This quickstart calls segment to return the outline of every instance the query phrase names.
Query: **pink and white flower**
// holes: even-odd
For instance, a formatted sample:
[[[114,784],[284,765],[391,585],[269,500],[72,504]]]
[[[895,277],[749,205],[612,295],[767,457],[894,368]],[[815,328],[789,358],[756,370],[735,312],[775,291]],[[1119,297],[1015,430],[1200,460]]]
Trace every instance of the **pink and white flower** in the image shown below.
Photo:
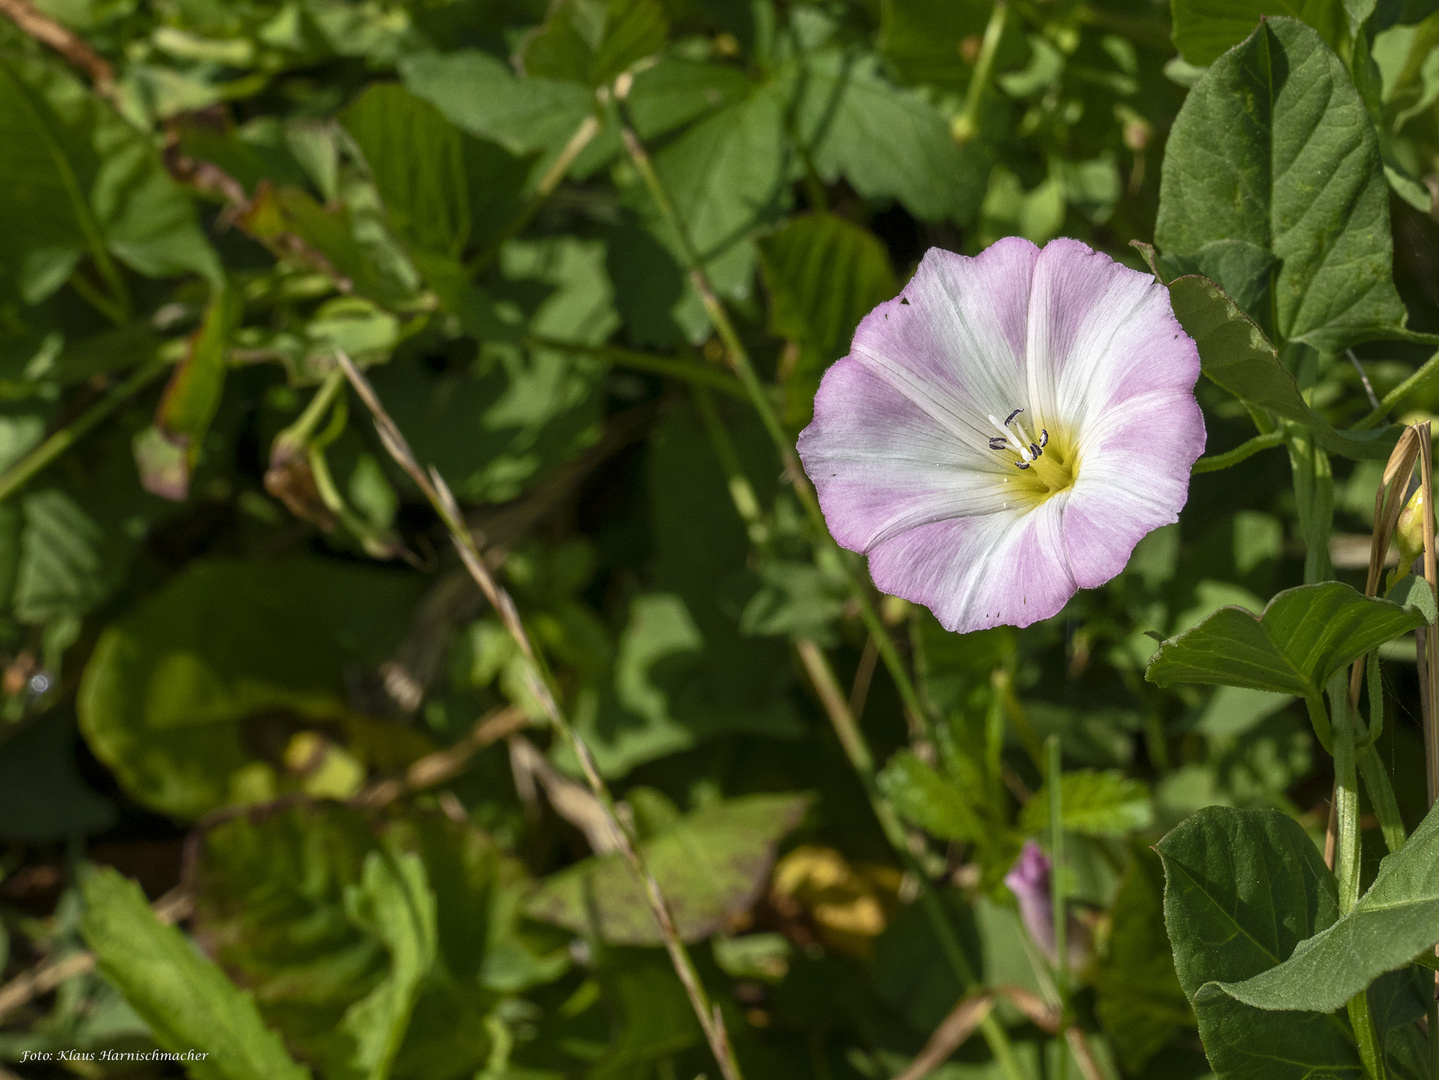
[[[827,370],[816,398],[814,420],[799,437],[799,452],[834,538],[844,547],[868,555],[871,575],[880,590],[926,605],[949,631],[967,632],[1002,624],[1024,626],[1056,614],[1077,589],[1099,586],[1120,572],[1143,535],[1176,519],[1187,498],[1190,469],[1205,447],[1204,422],[1193,392],[1200,370],[1197,348],[1173,316],[1168,293],[1152,276],[1132,270],[1074,240],[1056,239],[1041,249],[1021,238],[1006,238],[972,258],[931,248],[899,298],[883,303],[860,322],[849,354]]]

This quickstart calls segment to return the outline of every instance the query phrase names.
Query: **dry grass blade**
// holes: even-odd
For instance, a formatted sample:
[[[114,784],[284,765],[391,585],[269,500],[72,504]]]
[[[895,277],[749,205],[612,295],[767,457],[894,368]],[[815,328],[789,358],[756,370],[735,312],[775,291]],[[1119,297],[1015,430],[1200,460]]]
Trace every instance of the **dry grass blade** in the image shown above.
[[[995,1005],[992,994],[982,994],[963,999],[937,1027],[921,1052],[904,1071],[897,1075],[893,1080],[921,1080],[937,1068],[976,1031]]]
[[[1423,726],[1429,801],[1431,806],[1439,795],[1439,720],[1436,716],[1436,688],[1439,684],[1439,644],[1432,625],[1426,633],[1423,666],[1425,677],[1422,684],[1427,690],[1423,703]],[[1435,528],[1433,510],[1432,446],[1430,423],[1426,422],[1415,426],[1420,445],[1420,481],[1425,510],[1422,516],[1424,549],[1424,577],[1433,590],[1439,582],[1439,576],[1436,572]]]
[[[0,12],[11,19],[23,32],[62,55],[70,64],[84,71],[91,80],[96,92],[105,97],[111,96],[114,90],[114,74],[111,65],[86,42],[67,28],[37,9],[27,0],[0,0]]]
[[[679,936],[670,906],[646,864],[634,836],[626,829],[616,813],[616,805],[587,748],[565,718],[512,598],[496,579],[486,563],[448,485],[435,469],[424,470],[414,455],[404,435],[387,412],[364,375],[342,351],[335,358],[352,387],[368,409],[383,444],[399,466],[414,480],[446,527],[463,564],[501,618],[525,660],[527,688],[554,729],[575,754],[589,789],[609,824],[620,850],[641,884],[675,970],[683,986],[725,1080],[743,1080],[719,1011],[713,1009],[684,943]]]
[[[1376,596],[1382,577],[1384,563],[1398,520],[1406,501],[1407,487],[1415,465],[1421,454],[1421,439],[1415,427],[1405,429],[1388,460],[1376,495],[1374,520],[1365,590],[1365,596]],[[1351,668],[1350,699],[1352,704],[1358,704],[1366,658],[1360,657]]]

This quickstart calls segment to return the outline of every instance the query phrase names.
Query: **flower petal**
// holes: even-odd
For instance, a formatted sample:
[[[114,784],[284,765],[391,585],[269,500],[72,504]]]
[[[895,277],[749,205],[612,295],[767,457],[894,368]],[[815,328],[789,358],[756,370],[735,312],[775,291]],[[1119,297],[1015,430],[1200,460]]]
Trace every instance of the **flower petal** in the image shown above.
[[[844,358],[827,370],[815,399],[815,421],[800,435],[798,449],[836,542],[863,553],[888,536],[938,519],[995,512],[1004,508],[1003,485],[1004,462],[990,451],[956,439],[952,432],[871,369],[852,358]]]
[[[1058,238],[1045,246],[1036,263],[1030,304],[1027,375],[1031,398],[1041,415],[1064,420],[1083,431],[1105,410],[1133,396],[1163,389],[1192,389],[1200,373],[1198,350],[1174,317],[1168,291],[1150,275],[1126,267],[1076,241]]]
[[[1039,249],[1021,238],[1006,238],[972,259],[932,247],[899,297],[878,306],[858,326],[850,354],[952,431],[955,437],[982,449],[995,432],[987,417],[992,414],[1003,416],[1023,403],[1023,376],[1031,280]]]
[[[1188,387],[1178,389],[1158,390],[1129,398],[1089,423],[1080,447],[1080,465],[1064,517],[1064,541],[1070,573],[1080,587],[1096,587],[1120,573],[1138,541],[1151,530],[1175,521],[1186,501],[1192,465],[1204,451],[1205,431],[1201,410]]]
[[[1001,512],[979,517],[957,518],[921,526],[878,544],[870,553],[870,572],[878,589],[928,606],[945,629],[963,633],[1003,624],[1022,627],[1056,614],[1078,587],[1069,571],[1063,529],[1064,508],[1070,496],[1063,492],[1027,513]]]

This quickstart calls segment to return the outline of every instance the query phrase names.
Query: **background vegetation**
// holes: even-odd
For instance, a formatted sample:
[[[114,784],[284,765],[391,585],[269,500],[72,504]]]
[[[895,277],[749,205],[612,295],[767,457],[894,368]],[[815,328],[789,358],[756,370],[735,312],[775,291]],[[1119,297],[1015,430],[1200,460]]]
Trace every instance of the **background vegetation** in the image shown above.
[[[1250,688],[1158,687],[1143,677],[1156,646],[1228,603],[1256,610],[1324,558],[1361,585],[1381,461],[1333,459],[1334,536],[1316,532],[1280,449],[1195,478],[1183,520],[1146,538],[1123,575],[1036,627],[950,636],[924,610],[873,594],[863,567],[818,529],[790,454],[819,380],[865,311],[893,294],[932,244],[972,254],[1001,236],[1075,236],[1138,268],[1131,240],[1153,241],[1167,171],[1228,150],[1226,126],[1190,131],[1178,166],[1164,152],[1187,89],[1268,14],[1300,15],[1338,55],[1337,126],[1360,133],[1364,220],[1334,211],[1398,287],[1414,331],[1439,329],[1434,219],[1439,23],[1430,0],[1309,0],[1297,11],[1250,0],[1015,0],[407,0],[4,0],[0,25],[0,947],[0,1055],[26,1077],[177,1076],[181,1065],[103,1060],[105,1051],[205,1050],[196,1078],[619,1080],[720,1075],[606,811],[546,710],[546,684],[607,783],[667,898],[748,1080],[891,1078],[913,1061],[968,989],[1013,986],[935,1078],[1098,1075],[1179,1079],[1211,1074],[1165,930],[1157,839],[1202,806],[1273,808],[1322,839],[1334,774],[1295,698]],[[1027,837],[1050,843],[1045,738],[1063,750],[1064,889],[1073,900],[1070,1042],[1055,1037],[1056,986],[1002,881]],[[1281,344],[1302,336],[1267,290],[1288,229],[1310,206],[1265,204],[1247,246],[1199,250],[1207,195],[1166,193],[1168,265],[1219,279]],[[1284,355],[1324,425],[1351,425],[1428,358],[1433,345],[1342,328]],[[534,664],[472,581],[421,487],[400,467],[335,361],[341,350],[360,366],[421,464],[437,469],[533,642]],[[1427,811],[1412,637],[1386,644],[1379,751],[1410,826]],[[1211,456],[1244,443],[1260,412],[1202,382]],[[1439,403],[1420,385],[1394,415]],[[1403,1001],[1384,1020],[1416,1031]],[[22,1062],[33,1051],[90,1058]],[[1367,833],[1367,876],[1383,846]]]

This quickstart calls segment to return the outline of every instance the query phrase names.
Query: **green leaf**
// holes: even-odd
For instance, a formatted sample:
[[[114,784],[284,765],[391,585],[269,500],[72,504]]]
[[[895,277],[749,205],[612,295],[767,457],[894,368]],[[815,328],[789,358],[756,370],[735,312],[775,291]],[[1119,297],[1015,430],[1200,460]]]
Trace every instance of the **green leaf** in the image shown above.
[[[1315,29],[1331,48],[1338,50],[1350,35],[1344,4],[1339,0],[1171,0],[1173,43],[1186,62],[1198,66],[1211,65],[1230,49],[1250,36],[1265,16],[1293,16]]]
[[[967,39],[977,45],[984,33],[991,9],[989,5],[971,0],[893,0],[883,6],[879,46],[886,61],[906,83],[928,85],[955,91],[966,89],[973,67],[956,61],[957,45]],[[996,55],[996,68],[1001,71],[1023,63],[1026,51],[1022,24],[1010,19]]]
[[[436,948],[435,904],[420,857],[406,852],[396,856],[374,850],[366,856],[358,882],[346,890],[343,902],[350,921],[383,943],[389,955],[389,972],[369,993],[349,1006],[337,1030],[338,1038],[352,1042],[353,1050],[344,1070],[331,1072],[374,1080],[388,1078],[407,1031],[421,982],[434,963]]]
[[[578,455],[600,437],[603,402],[596,390],[606,370],[599,360],[562,351],[502,344],[495,335],[485,344],[478,362],[438,375],[416,355],[395,361],[375,373],[375,387],[422,462],[438,468],[461,499],[498,503],[515,497],[551,470]],[[527,330],[539,336],[595,346],[606,340],[617,324],[611,287],[603,269],[604,252],[600,244],[566,236],[546,240],[507,243],[500,264],[507,277],[516,307],[523,304],[526,323],[509,328],[511,339]],[[494,300],[485,316],[494,319]]]
[[[81,616],[88,613],[114,589],[117,568],[107,557],[110,552],[105,532],[70,495],[54,488],[25,494],[21,503],[23,523],[12,604],[15,616],[21,623],[42,624],[66,616]]]
[[[810,799],[802,795],[756,795],[737,798],[687,815],[673,826],[641,845],[649,868],[669,902],[681,937],[691,943],[722,929],[730,919],[749,910],[768,877],[778,841],[800,823]],[[545,879],[524,907],[529,916],[565,927],[580,935],[596,934],[608,943],[622,945],[661,945],[658,926],[629,865],[619,853],[589,859]]]
[[[636,74],[627,101],[628,111],[636,132],[642,139],[649,140],[668,134],[715,110],[750,96],[756,89],[754,81],[736,67],[666,56]]]
[[[473,1075],[491,1049],[483,1021],[500,992],[516,992],[559,975],[569,962],[557,933],[546,930],[547,942],[520,928],[518,907],[530,884],[522,868],[476,829],[432,814],[411,812],[386,822],[337,803],[310,803],[227,820],[204,832],[194,866],[196,932],[243,985],[252,989],[266,1018],[308,1057],[324,1064],[324,1075],[365,1073],[389,1051],[408,997],[415,998],[392,1070],[398,1076],[439,1078]],[[373,1017],[385,1043],[371,1042],[366,1017]],[[421,982],[412,983],[427,954],[432,954]]]
[[[34,303],[60,288],[85,253],[95,259],[114,300],[123,296],[111,255],[147,276],[160,277],[195,271],[219,284],[220,272],[217,257],[197,225],[193,204],[170,177],[152,143],[56,63],[8,58],[0,62],[0,139],[10,148],[1,172],[7,196],[0,210],[0,228],[7,239],[3,263],[16,277],[24,297]]]
[[[758,87],[751,94],[717,110],[689,128],[653,155],[654,167],[716,289],[729,296],[745,296],[750,292],[756,252],[749,239],[755,230],[777,218],[787,195],[784,120],[780,103],[769,89]],[[636,209],[651,222],[651,228],[683,264],[681,248],[667,225],[658,219],[647,190],[636,185],[629,196]]]
[[[373,665],[385,657],[403,631],[421,583],[407,575],[311,560],[276,562],[195,562],[158,592],[133,607],[102,633],[81,679],[77,708],[82,730],[92,750],[112,769],[128,792],[148,806],[177,817],[194,818],[227,803],[273,799],[281,782],[276,770],[250,747],[280,738],[277,757],[292,729],[320,723],[342,724],[351,716],[345,672],[356,664]]]
[[[576,81],[593,87],[607,84],[630,65],[661,50],[665,43],[668,27],[664,8],[658,0],[563,0],[551,8],[544,24],[527,40],[521,56],[525,70],[529,76]]]
[[[1400,850],[1383,858],[1373,884],[1349,912],[1332,925],[1299,944],[1284,963],[1239,982],[1224,981],[1202,988],[1201,993],[1221,993],[1261,1009],[1334,1012],[1383,973],[1401,968],[1439,941],[1439,815],[1433,808]]]
[[[1274,348],[1260,329],[1216,283],[1204,277],[1185,276],[1168,283],[1175,316],[1199,348],[1202,370],[1208,378],[1243,401],[1309,428],[1325,448],[1352,458],[1385,460],[1391,452],[1397,429],[1391,428],[1353,434],[1335,430],[1305,402],[1292,375],[1284,368]]]
[[[1147,786],[1143,782],[1128,778],[1118,771],[1098,771],[1085,769],[1064,773],[1061,789],[1061,807],[1063,826],[1067,831],[1097,836],[1120,836],[1149,826],[1153,821],[1153,811]],[[1040,790],[1024,807],[1019,820],[1019,829],[1030,835],[1039,835],[1049,828],[1049,794],[1047,788]]]
[[[450,121],[471,134],[495,141],[518,156],[542,151],[542,169],[565,146],[583,120],[593,113],[593,97],[585,87],[565,81],[542,78],[518,79],[502,61],[475,50],[461,50],[446,54],[434,53],[408,57],[399,65],[406,89],[434,104]]]
[[[1315,698],[1333,673],[1378,646],[1424,624],[1425,616],[1418,610],[1375,598],[1366,598],[1351,587],[1338,581],[1287,589],[1273,597],[1259,617],[1239,607],[1224,607],[1177,637],[1163,643],[1150,662],[1145,677],[1163,687],[1183,682],[1235,686]]]
[[[1385,598],[1406,608],[1412,608],[1419,611],[1428,623],[1439,621],[1439,606],[1436,602],[1435,590],[1423,577],[1411,573],[1402,578],[1392,586]]]
[[[306,191],[291,187],[263,187],[240,219],[240,224],[259,241],[272,245],[278,255],[299,260],[335,277],[343,292],[355,292],[388,307],[403,306],[414,297],[417,284],[412,267],[397,267],[384,257],[383,250],[361,242],[348,207],[343,205],[333,210],[320,206]]]
[[[197,1080],[301,1080],[312,1075],[289,1056],[279,1037],[263,1023],[253,1000],[229,981],[217,965],[200,955],[179,930],[159,922],[138,886],[108,867],[89,873],[82,885],[86,911],[80,927],[101,971],[148,1024],[160,1046],[171,1053],[203,1052],[203,1060],[185,1062],[186,1071]]]
[[[413,246],[458,258],[470,245],[481,245],[493,239],[515,214],[530,162],[516,157],[494,143],[478,140],[455,127],[431,104],[394,84],[374,84],[341,115],[341,121],[363,152],[393,226]]]
[[[1221,1080],[1306,1080],[1318,1076],[1361,1077],[1351,1032],[1339,1017],[1317,1013],[1272,1013],[1259,1010],[1225,997],[1200,994],[1206,982],[1243,980],[1282,963],[1300,941],[1331,925],[1338,916],[1336,886],[1315,845],[1296,822],[1278,812],[1209,807],[1190,817],[1162,839],[1157,847],[1165,868],[1164,915],[1178,976],[1186,995],[1196,1006],[1201,1034],[1210,1062]]]
[[[159,472],[146,470],[150,459],[137,452],[142,484],[148,491],[176,501],[182,500],[187,496],[191,472],[198,459],[205,436],[220,406],[227,368],[227,355],[231,336],[241,317],[243,302],[237,290],[228,287],[215,290],[200,327],[190,338],[186,355],[173,371],[157,408],[155,429],[165,442],[184,452],[180,471],[176,472],[167,457],[161,457]]]
[[[908,751],[901,751],[893,756],[876,778],[879,787],[900,814],[940,839],[980,842],[986,838],[986,827],[964,793],[958,786]]]
[[[1323,350],[1336,350],[1363,339],[1403,333],[1404,310],[1391,279],[1392,246],[1385,181],[1376,139],[1363,103],[1344,68],[1314,30],[1291,18],[1270,18],[1239,47],[1221,57],[1189,93],[1170,134],[1164,160],[1156,240],[1165,255],[1192,255],[1215,241],[1236,240],[1263,245],[1278,261],[1273,282],[1274,329],[1279,341],[1301,341]]]
[[[621,775],[635,765],[731,733],[747,733],[771,739],[795,740],[804,732],[791,701],[792,671],[788,658],[770,641],[740,633],[743,606],[732,601],[733,584],[749,581],[750,540],[729,499],[727,480],[697,414],[691,407],[675,407],[654,430],[647,448],[646,483],[651,551],[648,590],[633,597],[617,644],[612,687],[596,687],[599,707],[576,716],[576,724],[606,775]],[[779,467],[753,410],[743,409],[724,415],[746,474],[753,478],[762,505],[773,499]]]
[[[1164,876],[1161,860],[1146,846],[1135,844],[1111,912],[1112,927],[1108,951],[1100,963],[1095,976],[1096,1016],[1128,1073],[1141,1074],[1147,1062],[1179,1033],[1194,1026],[1194,1014],[1179,983],[1163,919]]]
[[[882,74],[877,56],[828,49],[809,60],[799,75],[799,94],[795,109],[795,123],[801,144],[806,147],[820,176],[830,183],[843,176],[864,198],[899,200],[915,217],[928,221],[956,218],[967,220],[978,211],[989,169],[976,145],[956,146],[943,115],[919,92],[895,87]]]
[[[786,382],[786,420],[796,427],[807,422],[822,370],[847,350],[857,324],[872,308],[896,295],[897,287],[885,248],[871,232],[829,214],[807,214],[792,218],[779,230],[759,242],[762,272],[771,297],[770,331],[800,345],[800,355]]]

